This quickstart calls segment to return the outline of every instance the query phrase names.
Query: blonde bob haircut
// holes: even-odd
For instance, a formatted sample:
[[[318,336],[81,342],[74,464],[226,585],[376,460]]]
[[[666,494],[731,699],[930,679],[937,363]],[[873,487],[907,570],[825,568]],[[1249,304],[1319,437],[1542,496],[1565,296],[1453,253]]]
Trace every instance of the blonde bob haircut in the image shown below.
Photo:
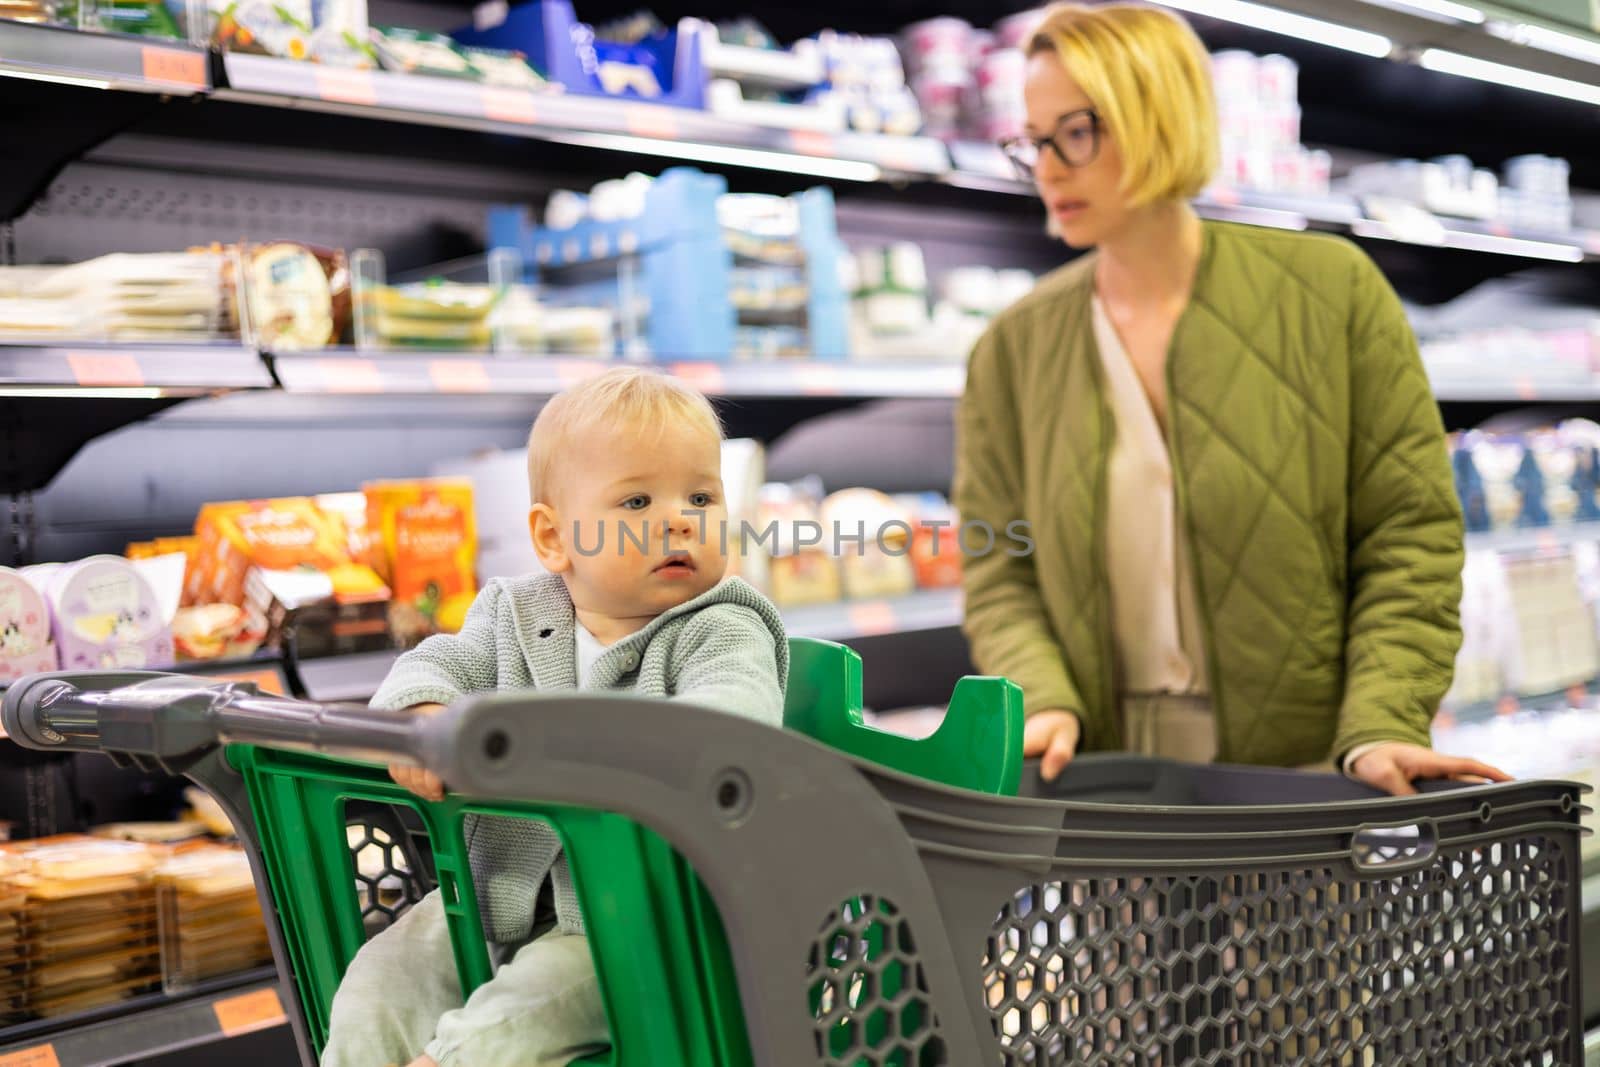
[[[659,436],[670,426],[684,426],[722,440],[722,424],[705,396],[680,380],[666,374],[637,367],[615,368],[552,396],[535,419],[528,439],[527,456],[530,497],[533,504],[548,503],[561,485],[560,468],[563,461],[581,460],[579,435],[591,429]]]
[[[1091,101],[1107,133],[1116,141],[1124,166],[1122,190],[1134,207],[1166,199],[1186,200],[1195,197],[1209,183],[1219,164],[1218,125],[1209,53],[1186,21],[1167,11],[1132,3],[1095,4],[1061,3],[1046,8],[1035,25],[1026,51],[1029,57],[1053,51]]]

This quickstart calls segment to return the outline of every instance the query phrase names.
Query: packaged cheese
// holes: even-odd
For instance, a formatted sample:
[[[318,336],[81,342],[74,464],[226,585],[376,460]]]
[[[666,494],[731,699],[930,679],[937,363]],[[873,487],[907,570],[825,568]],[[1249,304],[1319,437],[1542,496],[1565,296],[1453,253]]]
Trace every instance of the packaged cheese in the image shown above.
[[[59,669],[59,664],[55,646],[52,640],[52,625],[50,613],[43,596],[22,574],[8,568],[0,568],[0,682],[8,683],[28,674]]]
[[[368,501],[369,525],[380,546],[381,571],[392,588],[390,627],[395,637],[403,645],[430,633],[458,631],[476,594],[475,566],[477,543],[472,482],[453,479],[420,480],[370,483],[362,487]]]
[[[60,662],[65,669],[157,668],[170,666],[175,660],[171,634],[164,622],[159,598],[144,577],[125,559],[104,554],[63,566],[51,574],[47,596],[54,613],[54,630]]]
[[[827,536],[837,542],[845,597],[853,598],[892,598],[908,595],[915,587],[915,577],[910,557],[912,530],[909,513],[895,504],[891,498],[877,490],[856,488],[838,491],[822,501],[821,518]]]

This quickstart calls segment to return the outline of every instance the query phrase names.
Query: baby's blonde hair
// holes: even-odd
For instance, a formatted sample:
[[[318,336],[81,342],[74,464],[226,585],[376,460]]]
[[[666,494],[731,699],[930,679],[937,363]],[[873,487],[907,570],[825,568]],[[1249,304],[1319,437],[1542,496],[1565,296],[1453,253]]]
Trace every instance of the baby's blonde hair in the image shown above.
[[[541,410],[530,431],[526,453],[531,503],[549,503],[558,482],[557,467],[561,456],[571,457],[572,438],[580,431],[596,427],[659,433],[671,424],[686,424],[721,439],[721,422],[708,400],[699,392],[678,379],[667,374],[638,367],[618,367],[554,395]]]
[[[1031,31],[1027,54],[1054,53],[1088,97],[1120,151],[1124,168],[1123,191],[1134,207],[1165,199],[1193,198],[1209,183],[1219,164],[1219,133],[1210,57],[1192,28],[1178,14],[1133,3],[1082,4],[1060,3],[1048,7]]]

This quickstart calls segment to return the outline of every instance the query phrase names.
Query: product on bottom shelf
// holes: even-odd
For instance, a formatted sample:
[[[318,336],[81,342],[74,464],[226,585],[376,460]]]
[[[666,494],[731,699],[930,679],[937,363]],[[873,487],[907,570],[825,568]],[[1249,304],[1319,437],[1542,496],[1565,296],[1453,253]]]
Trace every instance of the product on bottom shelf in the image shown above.
[[[457,632],[478,590],[475,575],[477,541],[472,482],[462,480],[428,479],[412,481],[376,482],[362,486],[368,502],[368,523],[378,547],[377,568],[391,588],[390,630],[397,641],[406,646],[434,632]]]
[[[163,855],[158,847],[73,835],[5,845],[3,863],[13,872],[2,876],[10,884],[12,899],[21,898],[16,942],[22,954],[21,1010],[27,1014],[51,1017],[108,1005],[154,987],[160,979],[155,897],[150,875]]]
[[[44,597],[22,574],[8,568],[0,568],[0,683],[8,683],[28,674],[59,669],[59,661],[52,635],[52,621],[49,608]]]
[[[154,872],[158,906],[161,966],[164,988],[175,993],[205,980],[271,963],[271,949],[247,854],[238,847],[208,845],[181,853],[161,864]]]

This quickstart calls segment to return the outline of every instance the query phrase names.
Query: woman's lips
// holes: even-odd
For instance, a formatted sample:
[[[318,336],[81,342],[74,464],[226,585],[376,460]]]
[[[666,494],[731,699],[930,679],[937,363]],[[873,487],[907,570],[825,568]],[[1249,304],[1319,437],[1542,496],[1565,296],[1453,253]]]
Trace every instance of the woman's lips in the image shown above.
[[[1057,219],[1064,221],[1071,220],[1084,212],[1089,206],[1086,201],[1070,199],[1058,199],[1050,201],[1050,210]]]

